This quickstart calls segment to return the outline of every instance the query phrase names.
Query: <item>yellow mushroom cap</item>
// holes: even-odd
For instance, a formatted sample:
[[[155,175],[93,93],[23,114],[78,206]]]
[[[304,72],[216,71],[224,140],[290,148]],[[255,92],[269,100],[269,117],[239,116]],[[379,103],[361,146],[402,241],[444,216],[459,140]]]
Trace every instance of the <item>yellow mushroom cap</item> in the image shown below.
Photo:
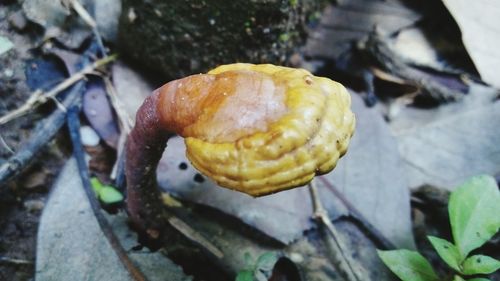
[[[183,93],[179,92],[175,97],[166,98],[162,103],[166,105],[175,100],[197,100],[197,114],[191,117],[191,111],[184,112],[178,109],[178,119],[164,117],[165,122],[183,122],[182,126],[176,128],[179,134],[185,137],[188,158],[194,167],[223,187],[230,188],[256,197],[304,185],[311,181],[314,176],[330,172],[335,166],[338,160],[346,151],[355,126],[355,118],[350,108],[350,96],[342,85],[327,78],[316,77],[306,70],[283,67],[268,64],[260,65],[237,63],[218,67],[203,75],[192,79],[207,82],[205,89],[197,82],[190,85],[171,85],[170,88],[188,87]],[[200,93],[193,99],[193,88]],[[165,87],[164,92],[173,92]]]

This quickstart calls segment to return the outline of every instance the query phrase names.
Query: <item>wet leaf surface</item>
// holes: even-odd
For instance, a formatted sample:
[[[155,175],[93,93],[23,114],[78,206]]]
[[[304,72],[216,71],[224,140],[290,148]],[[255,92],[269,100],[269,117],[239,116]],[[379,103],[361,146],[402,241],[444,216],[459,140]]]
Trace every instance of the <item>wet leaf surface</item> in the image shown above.
[[[116,89],[117,95],[124,107],[124,111],[128,113],[129,117],[135,120],[136,112],[144,100],[154,89],[152,85],[146,80],[144,76],[122,61],[119,60],[112,65],[112,69],[113,83]]]
[[[446,188],[450,190],[457,186],[470,177],[479,174],[495,174],[499,172],[500,162],[500,149],[498,145],[500,138],[500,132],[497,125],[500,121],[500,102],[489,100],[474,103],[469,101],[464,104],[457,104],[443,107],[436,111],[430,112],[411,111],[412,120],[419,120],[410,125],[411,119],[394,125],[396,136],[406,172],[408,176],[408,182],[411,189],[427,184]],[[484,92],[468,93],[474,95],[486,96],[488,94]]]
[[[351,47],[353,43],[365,37],[377,27],[377,31],[384,35],[392,34],[401,29],[411,26],[420,18],[419,14],[407,8],[399,1],[382,1],[360,0],[352,0],[350,1],[341,1],[336,5],[331,5],[326,9],[324,14],[318,27],[310,37],[306,46],[306,52],[309,56],[316,57],[325,57],[336,59]]]
[[[498,74],[497,67],[500,63],[500,55],[497,50],[497,46],[500,45],[500,39],[498,27],[500,23],[498,16],[500,12],[500,2],[492,0],[484,0],[471,2],[464,0],[444,0],[443,2],[454,18],[461,29],[463,42],[466,48],[483,80],[497,87],[500,87],[500,82],[498,78]]]
[[[111,147],[116,148],[120,134],[111,105],[108,99],[102,80],[95,78],[89,81],[83,100],[83,112],[94,129],[103,140]]]
[[[54,186],[41,218],[37,241],[36,280],[100,280],[121,281],[132,280],[102,233],[91,209],[83,189],[79,174],[74,160],[70,160],[61,173]],[[162,280],[185,281],[192,279],[184,275],[181,268],[159,253],[151,253],[143,251],[135,252],[129,252],[130,257],[140,268],[149,280]],[[115,233],[119,238],[123,246],[127,250],[137,245],[136,238],[127,226],[125,215],[108,216]]]
[[[393,136],[387,124],[376,110],[367,108],[359,96],[354,94],[352,98],[352,107],[357,119],[356,129],[347,153],[339,162],[336,168],[330,173],[322,177],[318,182],[320,193],[324,203],[331,214],[338,213],[337,209],[339,205],[329,190],[335,188],[373,225],[389,240],[399,247],[414,248],[414,243],[411,229],[410,208],[410,199],[406,176],[402,164],[402,160],[399,154],[396,140]]]

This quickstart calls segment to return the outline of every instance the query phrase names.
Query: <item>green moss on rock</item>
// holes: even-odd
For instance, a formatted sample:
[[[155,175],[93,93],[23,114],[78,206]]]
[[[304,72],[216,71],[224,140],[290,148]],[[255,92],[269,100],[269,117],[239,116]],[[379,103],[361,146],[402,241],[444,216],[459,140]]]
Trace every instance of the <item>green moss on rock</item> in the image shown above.
[[[168,80],[196,73],[204,72],[220,64],[236,62],[269,63],[284,64],[291,52],[302,44],[305,37],[305,24],[309,16],[320,11],[322,0],[233,0],[229,1],[219,0],[124,0],[119,32],[120,46],[125,54],[148,68],[161,72]]]

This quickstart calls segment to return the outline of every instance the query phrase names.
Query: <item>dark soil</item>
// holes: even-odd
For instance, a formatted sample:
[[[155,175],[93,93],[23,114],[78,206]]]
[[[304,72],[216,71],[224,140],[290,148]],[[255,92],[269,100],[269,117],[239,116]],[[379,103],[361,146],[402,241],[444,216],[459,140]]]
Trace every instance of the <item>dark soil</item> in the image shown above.
[[[38,225],[42,209],[53,181],[64,161],[66,153],[60,151],[68,146],[56,140],[52,142],[36,157],[36,161],[16,178],[5,184],[0,185],[0,280],[16,281],[20,280],[32,280],[34,276],[36,249],[36,241]],[[0,35],[6,37],[14,43],[15,47],[0,56],[0,117],[24,103],[31,93],[26,84],[25,72],[26,62],[33,57],[31,49],[38,43],[37,26],[24,22],[20,12],[21,7],[12,0],[5,4],[0,4]],[[29,138],[31,130],[39,119],[45,114],[42,110],[18,119],[0,127],[0,164],[10,157],[13,153],[19,151],[24,140]],[[61,132],[59,140],[63,140],[64,132]]]
[[[55,144],[50,147],[40,154],[39,161],[37,161],[25,172],[5,186],[0,187],[0,280],[13,280],[11,281],[31,280],[34,276],[36,249],[36,243],[37,231],[41,212],[46,201],[50,187],[65,159],[62,154],[54,150]],[[24,264],[19,264],[13,259],[30,263]],[[43,169],[43,173],[39,172]]]

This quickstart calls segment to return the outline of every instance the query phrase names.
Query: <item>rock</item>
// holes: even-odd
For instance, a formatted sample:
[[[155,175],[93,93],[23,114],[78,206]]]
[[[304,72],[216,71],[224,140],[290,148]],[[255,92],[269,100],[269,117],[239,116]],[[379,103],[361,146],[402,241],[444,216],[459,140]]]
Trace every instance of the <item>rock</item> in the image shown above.
[[[9,22],[11,27],[18,31],[23,31],[26,27],[28,22],[24,14],[20,11],[13,13],[8,19]]]
[[[124,0],[120,21],[119,36],[119,45],[125,53],[145,67],[162,73],[166,79],[170,79],[206,71],[220,64],[236,62],[269,63],[284,63],[295,47],[299,46],[304,36],[304,26],[309,15],[319,10],[322,1],[308,0],[298,1],[260,0],[256,1],[238,0],[229,1],[205,0],[185,1],[181,0],[165,1],[156,0],[148,1]]]
[[[98,145],[100,141],[100,137],[99,136],[95,131],[94,129],[93,129],[89,126],[83,126],[80,128],[81,140],[83,145],[86,146],[96,146]]]
[[[30,212],[34,212],[42,210],[44,208],[45,204],[42,200],[36,199],[32,199],[34,200],[25,200],[23,204],[27,211]]]

